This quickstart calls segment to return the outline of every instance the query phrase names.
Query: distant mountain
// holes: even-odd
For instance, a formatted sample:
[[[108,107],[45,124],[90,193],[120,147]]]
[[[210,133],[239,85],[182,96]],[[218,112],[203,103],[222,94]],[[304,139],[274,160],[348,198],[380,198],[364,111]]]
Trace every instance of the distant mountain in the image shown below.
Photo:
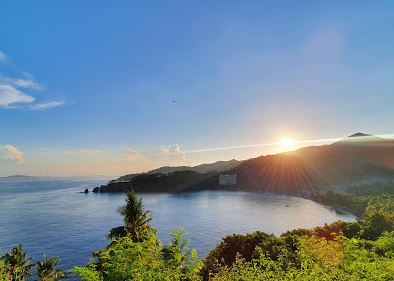
[[[273,155],[263,156],[247,160],[229,172],[238,175],[237,188],[290,193],[305,192],[322,189],[340,189],[346,186],[361,183],[394,179],[394,140],[382,138],[362,133],[356,133],[342,140],[329,145],[305,147],[294,151]]]
[[[185,170],[194,171],[200,173],[204,173],[213,171],[220,172],[232,169],[239,165],[239,164],[243,162],[244,161],[240,161],[233,159],[232,160],[226,161],[219,161],[212,163],[206,164],[202,164],[195,166],[189,167],[191,166],[183,166],[173,167],[167,166],[156,169],[148,172],[149,174],[153,174],[157,173],[166,174],[172,173],[178,171],[187,171]]]
[[[331,190],[344,191],[346,187],[352,186],[354,193],[357,186],[373,186],[377,183],[389,183],[389,189],[394,181],[394,140],[361,133],[356,133],[344,139],[329,145],[305,147],[297,150],[273,155],[262,156],[243,161],[221,161],[210,164],[205,164],[192,167],[163,167],[140,175],[129,175],[119,178],[120,181],[114,181],[106,186],[102,186],[102,192],[115,192],[134,189],[135,191],[164,192],[175,192],[189,190],[220,189],[266,191],[282,193],[303,195],[307,196],[313,192]],[[220,174],[232,174],[237,175],[237,184],[231,187],[219,185],[219,178]]]
[[[391,141],[380,137],[378,137],[373,135],[361,133],[355,133],[345,138],[338,142],[338,143],[342,143],[358,144],[356,143],[365,144],[371,144],[371,142],[378,142]]]
[[[12,175],[8,176],[0,177],[0,179],[18,180],[19,179],[30,179],[34,178],[34,176],[20,175]]]
[[[20,175],[9,175],[11,176],[6,176],[0,178],[30,178],[34,176]]]
[[[161,167],[147,172],[146,174],[168,174],[181,171],[193,171],[199,173],[216,172],[220,172],[233,169],[241,163],[244,162],[233,159],[228,161],[219,161],[212,163],[206,164],[202,164],[195,166],[178,166],[174,167],[168,166]],[[127,174],[129,175],[122,176],[117,179],[117,181],[129,181],[136,176],[142,174]]]

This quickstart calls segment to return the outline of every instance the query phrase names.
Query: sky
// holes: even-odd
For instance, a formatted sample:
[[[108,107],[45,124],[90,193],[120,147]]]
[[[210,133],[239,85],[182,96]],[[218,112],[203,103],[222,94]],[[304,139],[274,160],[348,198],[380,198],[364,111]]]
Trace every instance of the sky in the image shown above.
[[[318,145],[358,132],[385,135],[394,133],[394,35],[394,1],[81,1],[64,1],[7,1],[1,4],[0,13],[0,176],[16,174],[63,176],[82,175],[118,175],[144,171],[164,165],[193,165],[231,159],[244,159],[282,151],[281,139],[293,138],[295,148],[306,145]]]

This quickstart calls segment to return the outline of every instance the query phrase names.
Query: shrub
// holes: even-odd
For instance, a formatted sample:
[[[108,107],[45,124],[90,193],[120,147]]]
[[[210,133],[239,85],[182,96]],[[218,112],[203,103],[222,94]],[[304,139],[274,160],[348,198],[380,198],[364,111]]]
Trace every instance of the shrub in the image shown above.
[[[131,237],[126,236],[113,241],[107,248],[97,254],[98,258],[98,263],[91,263],[84,267],[78,267],[73,270],[80,276],[82,280],[92,280],[96,281],[100,280],[107,281],[130,280],[196,280],[200,279],[198,273],[201,267],[201,263],[197,256],[196,251],[187,249],[187,243],[183,239],[183,231],[179,230],[172,234],[173,240],[164,249],[157,237],[153,232],[143,241],[139,242],[134,241]]]

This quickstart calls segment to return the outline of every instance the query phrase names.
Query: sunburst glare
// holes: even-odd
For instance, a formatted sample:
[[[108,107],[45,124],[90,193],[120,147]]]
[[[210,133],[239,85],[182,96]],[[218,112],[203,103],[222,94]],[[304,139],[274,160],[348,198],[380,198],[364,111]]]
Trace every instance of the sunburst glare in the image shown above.
[[[292,138],[286,137],[287,138],[283,138],[280,143],[281,144],[281,148],[285,150],[288,150],[292,148],[294,144],[294,140]]]

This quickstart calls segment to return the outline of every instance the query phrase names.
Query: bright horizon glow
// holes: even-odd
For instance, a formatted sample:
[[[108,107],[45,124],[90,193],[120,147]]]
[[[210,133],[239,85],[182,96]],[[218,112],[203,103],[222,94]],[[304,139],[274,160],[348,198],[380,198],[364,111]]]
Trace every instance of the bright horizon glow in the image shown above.
[[[292,148],[294,145],[294,140],[292,138],[286,137],[281,140],[281,145],[282,149],[288,150]]]
[[[103,175],[113,177],[121,176],[125,174],[137,172],[144,172],[167,165],[168,161],[180,160],[180,162],[175,162],[174,166],[179,166],[184,164],[184,159],[198,159],[195,161],[188,161],[185,165],[193,166],[205,163],[212,163],[221,160],[228,160],[232,159],[243,160],[259,156],[279,153],[312,145],[326,145],[346,138],[346,135],[341,137],[320,139],[297,140],[285,138],[278,142],[273,142],[206,148],[191,150],[181,150],[179,147],[170,149],[162,149],[166,152],[161,152],[149,150],[143,151],[116,151],[93,149],[61,151],[59,150],[43,150],[35,157],[50,157],[52,159],[37,169],[31,171],[31,166],[21,153],[17,153],[16,148],[12,149],[14,153],[7,156],[9,157],[13,155],[16,160],[18,154],[23,161],[18,161],[25,164],[14,166],[20,169],[15,172],[0,173],[0,176],[5,176],[19,174],[41,176],[84,176]],[[125,156],[129,157],[129,161],[138,160],[139,162],[138,169],[133,170],[124,163],[128,162],[119,161]],[[394,134],[378,134],[374,136],[389,139],[394,139]],[[250,151],[254,151],[250,156],[242,158],[238,151]],[[92,167],[92,171],[100,171],[96,173],[81,173],[81,171],[88,166]],[[275,147],[288,146],[294,147],[291,149],[285,149],[275,150]],[[226,151],[227,157],[220,157],[216,152]],[[62,161],[56,164],[56,160],[60,155]],[[206,159],[204,155],[212,155],[211,159]],[[193,157],[200,154],[204,157]],[[74,163],[77,158],[78,164]],[[33,162],[35,159],[29,159]],[[72,162],[69,157],[72,157]]]
[[[338,141],[335,136],[347,136],[359,132],[375,135],[392,131],[394,94],[392,77],[394,37],[388,36],[394,23],[391,3],[383,2],[330,1],[323,4],[309,1],[259,1],[215,3],[208,1],[155,1],[155,5],[143,2],[120,1],[116,6],[106,2],[94,3],[71,0],[55,4],[50,1],[29,2],[22,5],[14,0],[0,9],[0,132],[0,176],[16,174],[65,176],[72,175],[119,175],[150,170],[162,166],[190,166],[222,160],[245,159],[297,149],[309,145],[323,145]],[[282,141],[282,137],[292,138],[294,142]]]

